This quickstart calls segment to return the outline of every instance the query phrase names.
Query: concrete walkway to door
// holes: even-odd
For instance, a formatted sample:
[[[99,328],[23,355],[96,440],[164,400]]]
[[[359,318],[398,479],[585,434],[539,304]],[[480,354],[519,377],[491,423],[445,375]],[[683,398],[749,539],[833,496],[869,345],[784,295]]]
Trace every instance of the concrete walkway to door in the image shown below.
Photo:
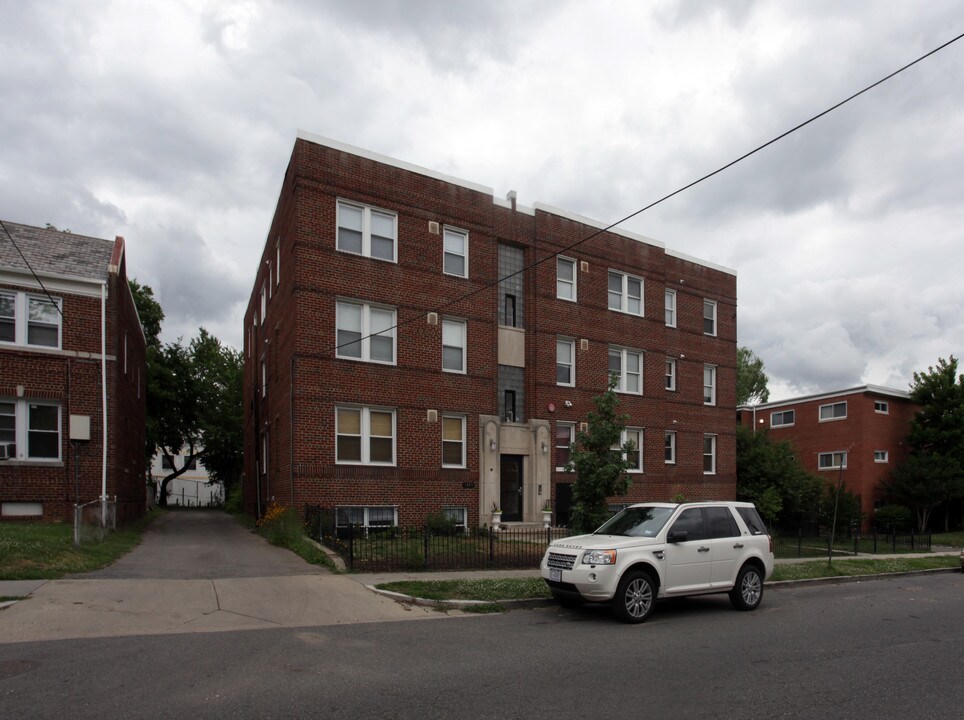
[[[309,564],[289,551],[269,545],[264,539],[244,528],[230,515],[216,511],[169,511],[148,527],[141,545],[109,567],[90,573],[41,583],[28,598],[0,612],[0,643],[23,642],[72,638],[228,631],[376,622],[439,617],[437,612],[400,604],[374,594],[357,581]]]

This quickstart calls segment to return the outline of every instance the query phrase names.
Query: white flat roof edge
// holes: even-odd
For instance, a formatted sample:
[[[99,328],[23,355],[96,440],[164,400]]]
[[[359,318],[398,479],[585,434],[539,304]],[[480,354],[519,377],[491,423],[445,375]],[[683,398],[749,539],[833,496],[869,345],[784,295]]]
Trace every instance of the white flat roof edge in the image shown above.
[[[535,202],[534,208],[541,211],[581,223],[602,230],[616,234],[647,244],[660,248],[665,250],[665,245],[661,242],[643,235],[629,231],[619,227],[609,227],[609,224],[572,212],[568,211],[540,202]]]
[[[910,392],[876,385],[868,384],[862,386],[836,391],[832,391],[760,404],[755,406],[751,405],[741,405],[737,409],[752,411],[755,407],[756,411],[773,409],[802,403],[834,398],[868,392],[886,396],[909,399]]]
[[[494,189],[480,184],[471,182],[441,173],[413,164],[329,138],[298,129],[297,138],[361,157],[404,170],[460,186],[468,189],[495,197]]]
[[[306,131],[299,128],[296,133],[297,138],[384,164],[462,187],[491,196],[494,204],[503,207],[511,207],[511,202],[497,197],[493,188],[435,171],[385,155]],[[668,254],[679,259],[732,275],[737,276],[736,270],[675,251],[668,250],[664,243],[649,237],[617,227],[612,227],[606,231],[646,244],[662,249]],[[541,211],[578,222],[604,231],[609,226],[602,222],[540,202],[535,202],[532,207],[517,204],[516,211],[534,216],[536,211]]]

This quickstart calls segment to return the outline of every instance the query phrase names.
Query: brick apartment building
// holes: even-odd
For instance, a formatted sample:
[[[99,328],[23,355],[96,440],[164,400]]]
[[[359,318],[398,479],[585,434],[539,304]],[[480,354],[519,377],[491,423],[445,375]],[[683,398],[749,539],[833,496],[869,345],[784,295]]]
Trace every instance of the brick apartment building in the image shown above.
[[[906,437],[910,429],[910,423],[920,406],[909,399],[909,392],[872,385],[866,385],[839,391],[738,408],[738,419],[741,425],[767,429],[774,440],[791,442],[797,458],[807,470],[818,474],[835,483],[840,479],[849,491],[859,496],[866,530],[871,527],[874,509],[885,503],[878,483],[890,475],[893,468],[907,458]]]
[[[112,241],[3,221],[0,225],[0,487],[0,512],[2,519],[29,518],[58,521],[72,519],[73,505],[97,500],[105,490],[109,498],[116,496],[118,521],[143,514],[145,507],[145,340],[127,281],[124,239],[119,237]]]
[[[248,512],[259,513],[271,497],[298,508],[310,503],[338,509],[338,521],[374,525],[413,524],[438,511],[469,525],[488,522],[493,505],[501,506],[504,522],[534,522],[550,499],[560,525],[567,521],[572,475],[563,472],[570,443],[613,371],[619,376],[620,411],[629,416],[627,434],[637,445],[630,496],[613,501],[732,498],[735,494],[736,273],[669,250],[656,241],[621,230],[602,232],[597,222],[539,204],[530,207],[494,197],[491,189],[326,139],[298,133],[245,315],[245,502]]]

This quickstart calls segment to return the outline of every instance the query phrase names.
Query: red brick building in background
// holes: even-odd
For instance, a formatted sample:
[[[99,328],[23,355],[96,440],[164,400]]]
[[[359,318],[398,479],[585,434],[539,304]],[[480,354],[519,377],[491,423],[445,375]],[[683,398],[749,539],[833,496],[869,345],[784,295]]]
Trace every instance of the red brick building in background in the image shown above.
[[[112,241],[2,221],[0,225],[0,515],[1,519],[28,518],[59,521],[73,519],[73,505],[98,500],[106,488],[108,498],[117,497],[117,520],[139,516],[145,511],[145,340],[127,280],[124,239],[119,237]]]
[[[488,188],[323,138],[298,133],[245,315],[245,504],[248,512],[261,513],[271,498],[298,508],[313,503],[337,509],[338,520],[371,526],[421,523],[428,514],[441,512],[468,526],[488,521],[493,505],[501,506],[504,522],[534,522],[551,500],[558,525],[567,521],[572,475],[563,472],[569,444],[613,372],[619,376],[619,411],[629,416],[627,435],[637,443],[630,496],[613,501],[730,498],[735,496],[736,273],[672,251],[656,241],[539,204],[517,205],[514,191],[503,201]]]
[[[906,437],[910,429],[910,423],[920,406],[910,400],[909,392],[871,385],[866,385],[845,390],[738,408],[738,419],[741,425],[767,431],[775,441],[790,440],[797,458],[807,470],[821,475],[829,482],[836,483],[840,478],[849,491],[859,496],[866,530],[872,526],[873,510],[886,502],[878,486],[881,480],[888,478],[893,468],[907,458]]]

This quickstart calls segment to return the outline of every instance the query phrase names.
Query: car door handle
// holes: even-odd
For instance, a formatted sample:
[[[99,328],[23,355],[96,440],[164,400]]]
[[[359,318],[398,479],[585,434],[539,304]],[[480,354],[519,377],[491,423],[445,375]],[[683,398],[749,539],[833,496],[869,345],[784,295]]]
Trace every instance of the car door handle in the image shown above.
[[[703,546],[698,549],[698,552],[702,553],[707,552],[709,552],[710,548]]]
[[[742,549],[744,546],[744,544],[742,543],[737,543],[733,545],[734,549]]]

